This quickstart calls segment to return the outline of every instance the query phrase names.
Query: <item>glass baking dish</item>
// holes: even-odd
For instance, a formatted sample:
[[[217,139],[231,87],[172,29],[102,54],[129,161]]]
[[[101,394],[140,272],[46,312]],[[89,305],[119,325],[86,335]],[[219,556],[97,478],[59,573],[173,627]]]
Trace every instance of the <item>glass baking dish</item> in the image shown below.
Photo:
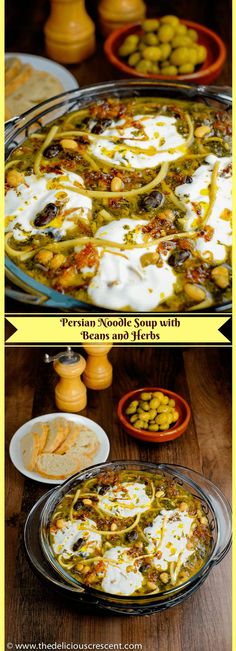
[[[193,86],[177,83],[159,82],[147,80],[120,80],[96,84],[64,93],[42,103],[27,112],[8,121],[5,125],[5,155],[6,159],[28,136],[58,117],[68,113],[106,96],[128,97],[157,96],[203,102],[210,106],[214,106],[229,111],[232,105],[231,89],[227,87],[205,86]],[[56,308],[62,311],[89,312],[95,312],[99,311],[106,312],[110,310],[79,300],[72,296],[63,294],[41,283],[28,275],[21,269],[7,256],[5,263],[6,276],[8,281],[6,288],[6,294],[11,298],[27,304],[42,305],[48,308]],[[231,303],[226,303],[202,310],[206,312],[225,312],[231,310]]]
[[[229,503],[217,486],[200,474],[188,468],[169,464],[160,464],[144,463],[136,461],[115,461],[91,467],[79,473],[51,491],[38,502],[29,514],[25,527],[25,542],[26,550],[32,566],[39,576],[51,586],[64,592],[79,604],[83,602],[113,612],[129,615],[151,614],[177,605],[192,595],[203,583],[214,566],[222,560],[230,548],[231,542],[231,511]],[[102,471],[122,470],[124,469],[141,470],[156,473],[160,473],[173,479],[199,499],[208,518],[212,534],[212,546],[210,555],[200,571],[183,584],[165,592],[150,596],[128,597],[108,594],[84,585],[67,573],[56,560],[52,553],[49,538],[49,526],[52,514],[56,506],[63,496],[81,481],[94,477]]]

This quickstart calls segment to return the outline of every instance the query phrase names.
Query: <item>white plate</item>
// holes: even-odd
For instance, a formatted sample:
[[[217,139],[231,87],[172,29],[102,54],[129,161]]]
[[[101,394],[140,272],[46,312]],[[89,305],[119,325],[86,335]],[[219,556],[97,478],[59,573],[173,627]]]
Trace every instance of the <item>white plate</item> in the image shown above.
[[[11,460],[14,465],[22,474],[31,479],[44,483],[57,485],[62,484],[64,480],[58,480],[45,478],[38,473],[33,471],[28,471],[23,464],[20,443],[22,437],[30,431],[34,423],[39,422],[50,421],[59,416],[61,416],[70,421],[86,426],[94,432],[99,440],[100,446],[99,450],[94,456],[89,464],[90,465],[101,463],[106,461],[108,457],[110,449],[110,445],[109,440],[105,432],[97,423],[90,419],[77,414],[61,413],[55,413],[47,414],[34,418],[27,422],[16,431],[11,440],[9,448],[9,452]]]
[[[35,69],[42,71],[47,72],[57,78],[61,83],[64,91],[69,91],[78,88],[79,84],[75,78],[66,68],[59,64],[53,61],[43,57],[29,54],[26,54],[15,52],[11,53],[5,53],[5,59],[9,59],[11,57],[16,57],[20,59],[23,63],[31,64]]]

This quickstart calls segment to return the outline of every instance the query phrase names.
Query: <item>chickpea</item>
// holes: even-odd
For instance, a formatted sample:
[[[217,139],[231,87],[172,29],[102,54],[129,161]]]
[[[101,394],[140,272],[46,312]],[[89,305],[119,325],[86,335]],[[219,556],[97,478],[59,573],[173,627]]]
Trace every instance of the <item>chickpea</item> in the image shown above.
[[[112,523],[110,529],[112,531],[116,531],[117,529],[117,524],[116,523]]]
[[[86,498],[82,500],[84,505],[87,506],[92,506],[93,503],[91,499],[87,498]]]
[[[202,302],[205,298],[205,291],[196,285],[190,283],[186,283],[184,287],[185,294],[193,301],[197,303]]]
[[[203,125],[196,128],[194,134],[197,138],[202,138],[208,134],[210,133],[211,129],[210,127],[206,125]]]
[[[7,184],[12,187],[16,187],[22,183],[24,182],[24,174],[15,169],[12,169],[8,171],[6,178]]]
[[[165,494],[166,493],[162,490],[160,490],[156,492],[156,498],[158,499],[164,496]]]
[[[161,54],[160,48],[157,46],[147,46],[143,51],[143,55],[144,59],[153,62],[155,62],[160,60]]]
[[[150,431],[154,431],[154,432],[159,430],[159,426],[156,422],[155,424],[149,424],[149,429]]]
[[[150,403],[150,408],[153,409],[157,409],[159,407],[160,403],[159,399],[154,397],[154,398],[151,399],[149,405]]]
[[[144,38],[144,42],[148,45],[153,46],[157,45],[159,41],[158,40],[158,36],[152,32],[148,32],[145,36]]]
[[[95,572],[92,572],[88,578],[89,584],[94,583],[97,581],[97,576]]]
[[[113,192],[120,191],[122,189],[123,185],[122,179],[119,177],[113,177],[112,181],[111,182],[111,191]]]
[[[61,145],[63,149],[68,150],[66,149],[76,151],[78,150],[78,145],[76,141],[72,139],[63,139],[60,141],[60,145]]]
[[[206,47],[202,45],[198,45],[197,50],[197,63],[199,64],[204,62],[207,56],[207,52]]]
[[[149,588],[151,592],[152,591],[157,590],[158,586],[153,582],[151,581],[147,581],[147,585],[146,583],[148,590]]]
[[[229,272],[227,268],[227,267],[221,265],[219,266],[214,268],[211,273],[211,276],[216,285],[222,289],[225,289],[229,284]]]
[[[190,37],[192,41],[196,42],[198,39],[198,34],[196,30],[192,29],[188,29],[188,33],[187,31],[189,37]]]
[[[78,563],[75,565],[76,571],[77,569],[80,573],[81,572],[83,571],[83,567],[84,567],[82,563]]]
[[[147,19],[142,23],[142,27],[145,32],[150,32],[155,31],[158,29],[159,25],[159,21],[156,19]]]
[[[45,266],[46,266],[49,264],[53,257],[53,253],[50,251],[46,249],[42,249],[36,254],[34,259],[39,263]]]
[[[60,253],[54,255],[50,263],[50,269],[55,271],[56,270],[60,268],[64,263],[66,259],[66,257],[64,254]]]
[[[179,67],[179,74],[192,74],[194,71],[194,65],[190,63],[188,64],[186,64]]]
[[[147,401],[151,400],[152,396],[152,394],[147,392],[142,392],[140,398],[141,396],[141,400],[143,401]]]
[[[170,25],[175,28],[179,25],[179,19],[177,16],[173,15],[164,15],[160,20],[161,24],[166,24]]]
[[[88,565],[84,565],[82,572],[84,575],[88,574],[90,571],[90,567]]]
[[[169,577],[168,573],[164,572],[163,572],[159,575],[159,579],[163,582],[161,583],[167,584],[169,581]]]
[[[174,35],[174,28],[169,24],[162,24],[160,28],[159,27],[158,35],[159,39],[163,44],[172,40]]]
[[[169,43],[162,43],[160,46],[161,55],[160,57],[160,61],[163,61],[167,60],[170,55],[171,51],[171,47]]]
[[[134,52],[129,56],[128,63],[131,67],[135,67],[138,62],[139,62],[141,58],[141,54],[138,52]]]
[[[181,502],[179,506],[179,510],[182,511],[180,512],[187,511],[188,506],[186,502]]]
[[[200,519],[201,524],[206,525],[208,524],[208,520],[206,516],[202,516]]]
[[[65,527],[66,523],[67,522],[63,519],[61,518],[57,520],[56,521],[55,523],[57,528],[59,529],[63,529]]]
[[[170,60],[171,64],[175,66],[180,66],[186,64],[184,63],[188,63],[188,48],[186,47],[178,47],[171,53]]]

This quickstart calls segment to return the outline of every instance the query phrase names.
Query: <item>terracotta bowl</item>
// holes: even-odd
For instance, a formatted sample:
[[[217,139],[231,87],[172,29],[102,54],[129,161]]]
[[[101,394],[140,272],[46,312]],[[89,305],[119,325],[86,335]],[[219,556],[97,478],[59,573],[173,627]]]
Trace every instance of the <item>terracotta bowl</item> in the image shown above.
[[[190,407],[183,397],[170,390],[157,387],[145,387],[127,393],[120,399],[117,411],[119,420],[127,433],[133,437],[148,442],[153,442],[164,443],[176,439],[184,433],[188,426],[191,414]],[[176,410],[179,414],[179,418],[173,426],[166,431],[151,432],[144,430],[137,429],[129,420],[125,413],[125,411],[130,403],[134,400],[139,399],[142,392],[157,392],[158,390],[169,398],[174,399],[176,404]]]
[[[105,53],[110,62],[118,69],[126,75],[152,79],[157,79],[163,81],[171,81],[175,80],[205,84],[211,84],[220,74],[226,58],[226,48],[223,41],[217,34],[201,24],[186,20],[179,21],[188,27],[197,31],[199,44],[204,45],[207,50],[207,57],[205,62],[197,67],[196,73],[174,76],[169,76],[154,74],[145,74],[139,72],[127,64],[126,60],[119,57],[118,52],[119,48],[127,36],[131,34],[142,34],[141,23],[132,24],[118,29],[111,33],[106,40],[104,46]]]

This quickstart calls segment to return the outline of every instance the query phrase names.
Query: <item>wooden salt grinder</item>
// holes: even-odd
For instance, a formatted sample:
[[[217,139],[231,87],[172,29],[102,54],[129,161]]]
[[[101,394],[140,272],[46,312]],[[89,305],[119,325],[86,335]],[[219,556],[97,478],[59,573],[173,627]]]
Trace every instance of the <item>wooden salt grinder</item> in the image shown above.
[[[83,380],[88,388],[95,390],[99,390],[108,388],[112,384],[113,372],[112,366],[107,357],[108,353],[112,347],[111,345],[105,345],[87,345],[83,347],[88,354],[88,360],[87,358],[86,368],[83,375]]]
[[[60,378],[55,389],[55,401],[57,406],[61,411],[74,413],[82,410],[86,407],[87,401],[87,393],[86,388],[81,379],[81,377],[86,365],[85,359],[80,355],[72,351],[70,347],[67,347],[67,350],[54,356],[45,355],[44,360],[46,363],[53,362],[53,367]]]
[[[67,64],[79,63],[91,55],[95,50],[95,25],[87,13],[85,7],[85,0],[51,0],[51,13],[45,25],[44,29],[46,44],[46,49],[49,56],[59,62]]]
[[[98,8],[100,30],[104,37],[106,36],[116,29],[130,23],[142,21],[144,19],[146,11],[146,7],[143,0],[100,0]]]

